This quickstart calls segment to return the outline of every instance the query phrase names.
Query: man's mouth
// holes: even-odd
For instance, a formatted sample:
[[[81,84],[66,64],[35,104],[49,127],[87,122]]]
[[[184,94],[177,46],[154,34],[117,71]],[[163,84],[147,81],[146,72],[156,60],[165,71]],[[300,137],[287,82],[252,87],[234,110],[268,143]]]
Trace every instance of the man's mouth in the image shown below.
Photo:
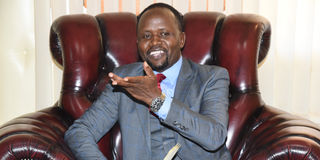
[[[154,51],[150,52],[151,57],[152,56],[156,56],[164,53],[164,51],[162,50],[157,50],[159,51]]]
[[[149,52],[148,57],[153,57],[151,58],[157,59],[161,58],[165,53],[166,55],[166,51],[162,49],[160,50],[153,50]]]

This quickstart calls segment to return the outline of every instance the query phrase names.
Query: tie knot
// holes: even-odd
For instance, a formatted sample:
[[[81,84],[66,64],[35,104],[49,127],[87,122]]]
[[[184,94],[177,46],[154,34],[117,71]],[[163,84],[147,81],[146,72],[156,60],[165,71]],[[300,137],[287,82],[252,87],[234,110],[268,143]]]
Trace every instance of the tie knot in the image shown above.
[[[163,82],[161,81],[163,80],[167,77],[163,74],[159,73],[160,74],[156,74],[157,78],[157,82],[159,83]]]

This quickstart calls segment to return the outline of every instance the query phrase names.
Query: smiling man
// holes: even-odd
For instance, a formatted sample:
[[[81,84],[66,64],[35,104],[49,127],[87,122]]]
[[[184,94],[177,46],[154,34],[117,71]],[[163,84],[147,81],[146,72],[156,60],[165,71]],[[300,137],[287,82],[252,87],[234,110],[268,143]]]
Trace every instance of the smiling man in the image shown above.
[[[183,30],[182,17],[178,11],[166,4],[157,3],[148,7],[138,16],[137,31],[137,44],[140,56],[145,62],[131,64],[119,67],[109,74],[111,81],[101,95],[86,112],[83,116],[74,122],[65,135],[65,140],[71,148],[77,159],[106,159],[96,145],[97,141],[106,134],[113,125],[118,121],[120,125],[123,145],[123,158],[133,160],[162,160],[173,146],[174,147],[177,143],[180,147],[173,159],[191,160],[232,159],[225,143],[227,134],[228,114],[228,94],[229,78],[226,70],[217,66],[209,66],[196,64],[182,57],[181,52],[185,42],[186,36]]]

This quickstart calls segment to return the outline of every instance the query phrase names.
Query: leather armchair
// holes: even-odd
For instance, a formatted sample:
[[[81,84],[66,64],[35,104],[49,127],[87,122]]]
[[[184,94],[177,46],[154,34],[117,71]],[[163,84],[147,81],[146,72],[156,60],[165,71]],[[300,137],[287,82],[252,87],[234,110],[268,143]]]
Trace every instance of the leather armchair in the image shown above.
[[[271,31],[270,23],[261,16],[250,14],[236,14],[227,16],[221,13],[213,12],[191,12],[184,15],[185,29],[187,40],[182,55],[198,63],[223,66],[228,69],[230,77],[230,90],[229,123],[227,145],[234,159],[246,160],[251,159],[320,159],[320,127],[311,121],[295,116],[265,104],[260,96],[257,74],[257,66],[266,56],[269,48]],[[50,46],[53,59],[63,68],[63,76],[61,96],[56,104],[43,110],[21,116],[8,122],[0,127],[0,159],[75,159],[63,139],[64,133],[76,118],[80,117],[98,96],[109,81],[107,74],[115,67],[134,62],[140,61],[136,46],[136,15],[129,13],[104,13],[96,16],[92,16],[83,14],[62,16],[52,24],[50,36]],[[99,149],[110,159],[122,159],[121,133],[117,124],[99,141]]]

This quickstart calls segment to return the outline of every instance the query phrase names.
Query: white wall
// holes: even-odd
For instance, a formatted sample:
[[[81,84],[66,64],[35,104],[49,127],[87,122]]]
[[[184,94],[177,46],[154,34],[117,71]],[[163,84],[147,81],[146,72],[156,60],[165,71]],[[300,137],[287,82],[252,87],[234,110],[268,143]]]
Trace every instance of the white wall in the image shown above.
[[[0,124],[19,115],[35,110],[35,50],[34,27],[34,9],[33,0],[0,0],[0,58],[0,120]]]

